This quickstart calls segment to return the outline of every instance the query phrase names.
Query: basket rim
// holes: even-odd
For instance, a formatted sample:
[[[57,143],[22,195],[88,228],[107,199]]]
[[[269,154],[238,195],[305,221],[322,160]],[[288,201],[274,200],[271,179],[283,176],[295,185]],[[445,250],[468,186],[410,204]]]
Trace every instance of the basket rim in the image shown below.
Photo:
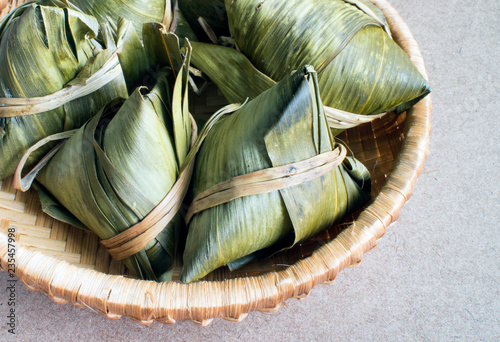
[[[131,279],[122,276],[110,275],[76,266],[22,246],[16,248],[16,276],[32,291],[42,291],[57,303],[64,304],[70,302],[77,306],[85,306],[109,319],[118,319],[125,315],[143,326],[154,322],[171,323],[181,320],[189,320],[206,326],[215,318],[222,318],[234,321],[242,321],[252,310],[276,311],[286,299],[305,297],[316,284],[332,282],[340,271],[361,261],[363,254],[375,247],[389,225],[397,220],[401,208],[410,197],[429,151],[432,103],[431,97],[427,96],[407,112],[404,138],[395,166],[382,189],[371,204],[363,210],[357,220],[334,239],[319,248],[310,256],[281,271],[269,272],[263,275],[217,281],[203,281],[187,284],[173,282],[159,283],[151,281]],[[423,59],[416,41],[407,25],[387,0],[369,0],[382,10],[389,24],[395,41],[401,46],[424,77],[428,79]],[[0,230],[0,266],[7,271],[8,259],[8,237]],[[343,252],[340,256],[339,249]]]

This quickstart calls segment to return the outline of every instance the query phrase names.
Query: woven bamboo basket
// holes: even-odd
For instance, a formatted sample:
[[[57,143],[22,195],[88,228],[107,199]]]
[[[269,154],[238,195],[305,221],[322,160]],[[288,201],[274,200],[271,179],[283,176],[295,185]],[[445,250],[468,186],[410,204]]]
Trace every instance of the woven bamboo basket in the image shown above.
[[[56,302],[63,304],[70,302],[75,305],[87,307],[111,319],[127,316],[141,324],[147,325],[154,322],[173,323],[179,320],[190,320],[205,326],[218,317],[241,322],[249,313],[256,310],[269,311],[277,310],[283,302],[290,298],[304,298],[316,284],[332,282],[340,270],[359,264],[364,253],[375,247],[389,225],[397,219],[401,208],[410,197],[415,183],[422,170],[424,161],[427,156],[430,131],[431,99],[427,97],[410,110],[400,115],[390,114],[373,122],[347,131],[340,137],[371,172],[373,183],[372,190],[373,200],[364,208],[332,228],[307,242],[267,259],[255,262],[235,272],[222,268],[211,273],[200,282],[185,284],[175,281],[180,266],[175,266],[174,281],[163,283],[133,279],[127,276],[122,263],[112,259],[93,233],[85,232],[52,219],[42,212],[35,192],[15,192],[11,178],[0,180],[0,260],[3,271],[8,269],[8,231],[15,231],[17,247],[15,256],[16,266],[15,274],[30,290],[43,292]],[[417,44],[409,29],[393,7],[385,0],[370,0],[384,11],[396,42],[402,47],[423,75],[427,77],[424,63]],[[201,98],[194,95],[190,98],[194,114],[205,115],[213,113],[226,103],[216,88],[209,88]],[[1,18],[23,1],[0,1]]]

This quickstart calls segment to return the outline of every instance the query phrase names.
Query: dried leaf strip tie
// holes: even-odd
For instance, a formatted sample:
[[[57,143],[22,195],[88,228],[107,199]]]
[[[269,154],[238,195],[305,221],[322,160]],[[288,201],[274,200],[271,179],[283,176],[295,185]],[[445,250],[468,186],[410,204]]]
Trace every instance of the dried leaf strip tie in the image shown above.
[[[324,106],[325,114],[329,127],[332,129],[344,130],[356,127],[356,126],[374,121],[381,118],[389,112],[379,114],[369,115],[364,115],[352,113],[333,108],[332,107]]]
[[[21,159],[15,171],[13,178],[13,187],[18,190],[25,192],[29,190],[37,174],[61,148],[64,144],[77,130],[77,129],[55,134],[47,137],[41,140],[27,150]],[[50,142],[59,140],[66,140],[58,144],[45,155],[30,172],[23,177],[21,177],[22,171],[31,153]]]
[[[123,260],[139,252],[149,244],[165,227],[174,217],[177,213],[187,192],[194,166],[194,158],[188,158],[186,163],[177,181],[164,199],[140,222],[121,233],[109,239],[100,241],[108,250],[111,256],[117,260]],[[193,145],[197,138],[197,130],[196,123],[191,115],[192,131],[192,139]]]
[[[181,207],[182,201],[178,198],[184,198],[187,192],[188,187],[194,164],[194,160],[191,160],[178,179],[168,194],[153,211],[140,222],[127,230],[109,239],[100,241],[108,250],[111,256],[118,260],[122,260],[139,252],[148,245],[148,243],[158,235],[173,218]]]
[[[192,218],[195,214],[218,205],[229,202],[235,199],[243,197],[267,193],[283,189],[304,183],[324,175],[331,171],[342,163],[346,156],[347,150],[343,145],[339,145],[334,150],[320,154],[306,160],[282,166],[265,169],[233,178],[212,187],[201,193],[195,198],[188,211],[185,222],[189,223]]]
[[[55,109],[67,103],[90,94],[101,88],[113,80],[122,73],[117,54],[121,49],[117,49],[111,56],[105,64],[94,74],[86,80],[85,84],[78,84],[69,86],[47,96],[30,98],[0,98],[0,118],[9,118],[19,116],[33,115]]]

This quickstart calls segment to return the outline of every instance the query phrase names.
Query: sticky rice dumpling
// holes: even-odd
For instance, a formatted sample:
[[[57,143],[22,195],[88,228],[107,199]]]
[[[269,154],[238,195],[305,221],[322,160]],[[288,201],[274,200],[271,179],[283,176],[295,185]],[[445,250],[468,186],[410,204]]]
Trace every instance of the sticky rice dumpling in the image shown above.
[[[248,97],[253,98],[304,64],[311,64],[317,71],[322,100],[325,106],[357,115],[372,115],[394,110],[398,112],[405,111],[430,92],[429,85],[404,52],[390,36],[388,26],[382,12],[367,0],[313,0],[309,1],[293,0],[286,1],[274,0],[225,0],[231,32],[237,49],[202,43],[194,44],[193,64],[215,82],[230,103],[243,101]]]
[[[192,183],[194,200],[187,215],[189,226],[180,279],[185,282],[191,282],[201,278],[216,268],[226,265],[234,269],[258,257],[267,256],[301,242],[329,227],[347,213],[357,209],[369,199],[370,187],[369,173],[361,163],[351,157],[345,158],[345,148],[335,143],[330,134],[319,95],[316,74],[311,67],[305,67],[287,77],[230,115],[223,115],[212,125],[198,153]]]
[[[115,54],[116,46],[108,27],[103,27],[104,34],[99,34],[97,19],[72,9],[49,6],[42,6],[35,3],[29,3],[18,8],[0,23],[0,180],[13,173],[21,157],[29,146],[49,135],[77,128],[94,115],[109,101],[117,97],[127,97],[126,85]],[[82,91],[88,88],[86,82],[103,69],[114,61],[109,73],[103,74],[92,92],[83,96],[77,95],[73,100],[58,102],[66,97],[58,96],[49,101],[45,97],[68,89],[69,85],[81,86]],[[29,163],[37,161],[48,149],[41,149],[31,155]],[[97,35],[104,37],[101,41],[96,40]],[[56,103],[49,109],[43,109],[52,104]],[[22,105],[18,105],[12,101],[18,101]]]
[[[45,212],[58,219],[95,232],[115,259],[123,260],[132,275],[139,278],[163,281],[170,279],[176,251],[179,225],[183,222],[177,213],[188,187],[193,163],[186,162],[186,157],[196,130],[187,108],[187,69],[189,64],[190,48],[188,41],[181,54],[176,36],[165,32],[160,24],[148,24],[145,29],[147,39],[144,48],[131,27],[129,32],[122,35],[125,40],[121,60],[128,87],[148,79],[151,86],[136,86],[127,99],[115,99],[105,106],[97,115],[87,122],[70,137],[38,173],[35,184]],[[170,58],[172,65],[157,64],[158,58]],[[143,62],[135,63],[135,70],[129,59]]]

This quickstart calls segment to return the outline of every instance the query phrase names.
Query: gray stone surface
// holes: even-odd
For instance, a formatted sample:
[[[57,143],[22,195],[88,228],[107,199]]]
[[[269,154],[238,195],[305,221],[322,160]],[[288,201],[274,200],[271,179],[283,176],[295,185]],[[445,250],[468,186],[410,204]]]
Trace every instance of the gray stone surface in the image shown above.
[[[391,0],[409,26],[421,47],[431,81],[434,106],[432,122],[431,153],[411,199],[405,206],[398,221],[390,227],[379,245],[365,256],[360,266],[343,271],[332,286],[318,285],[308,298],[301,301],[291,300],[276,314],[253,313],[241,324],[218,319],[205,329],[190,322],[183,322],[170,326],[156,324],[150,327],[141,327],[127,318],[116,321],[109,321],[85,308],[56,304],[40,293],[32,293],[23,287],[17,288],[18,340],[54,340],[235,341],[278,341],[285,340],[308,341],[500,341],[500,240],[498,236],[500,225],[499,145],[500,45],[500,0],[469,1],[461,0]],[[5,330],[6,303],[0,298],[0,341],[11,338]],[[7,275],[0,273],[0,297],[6,287]]]

